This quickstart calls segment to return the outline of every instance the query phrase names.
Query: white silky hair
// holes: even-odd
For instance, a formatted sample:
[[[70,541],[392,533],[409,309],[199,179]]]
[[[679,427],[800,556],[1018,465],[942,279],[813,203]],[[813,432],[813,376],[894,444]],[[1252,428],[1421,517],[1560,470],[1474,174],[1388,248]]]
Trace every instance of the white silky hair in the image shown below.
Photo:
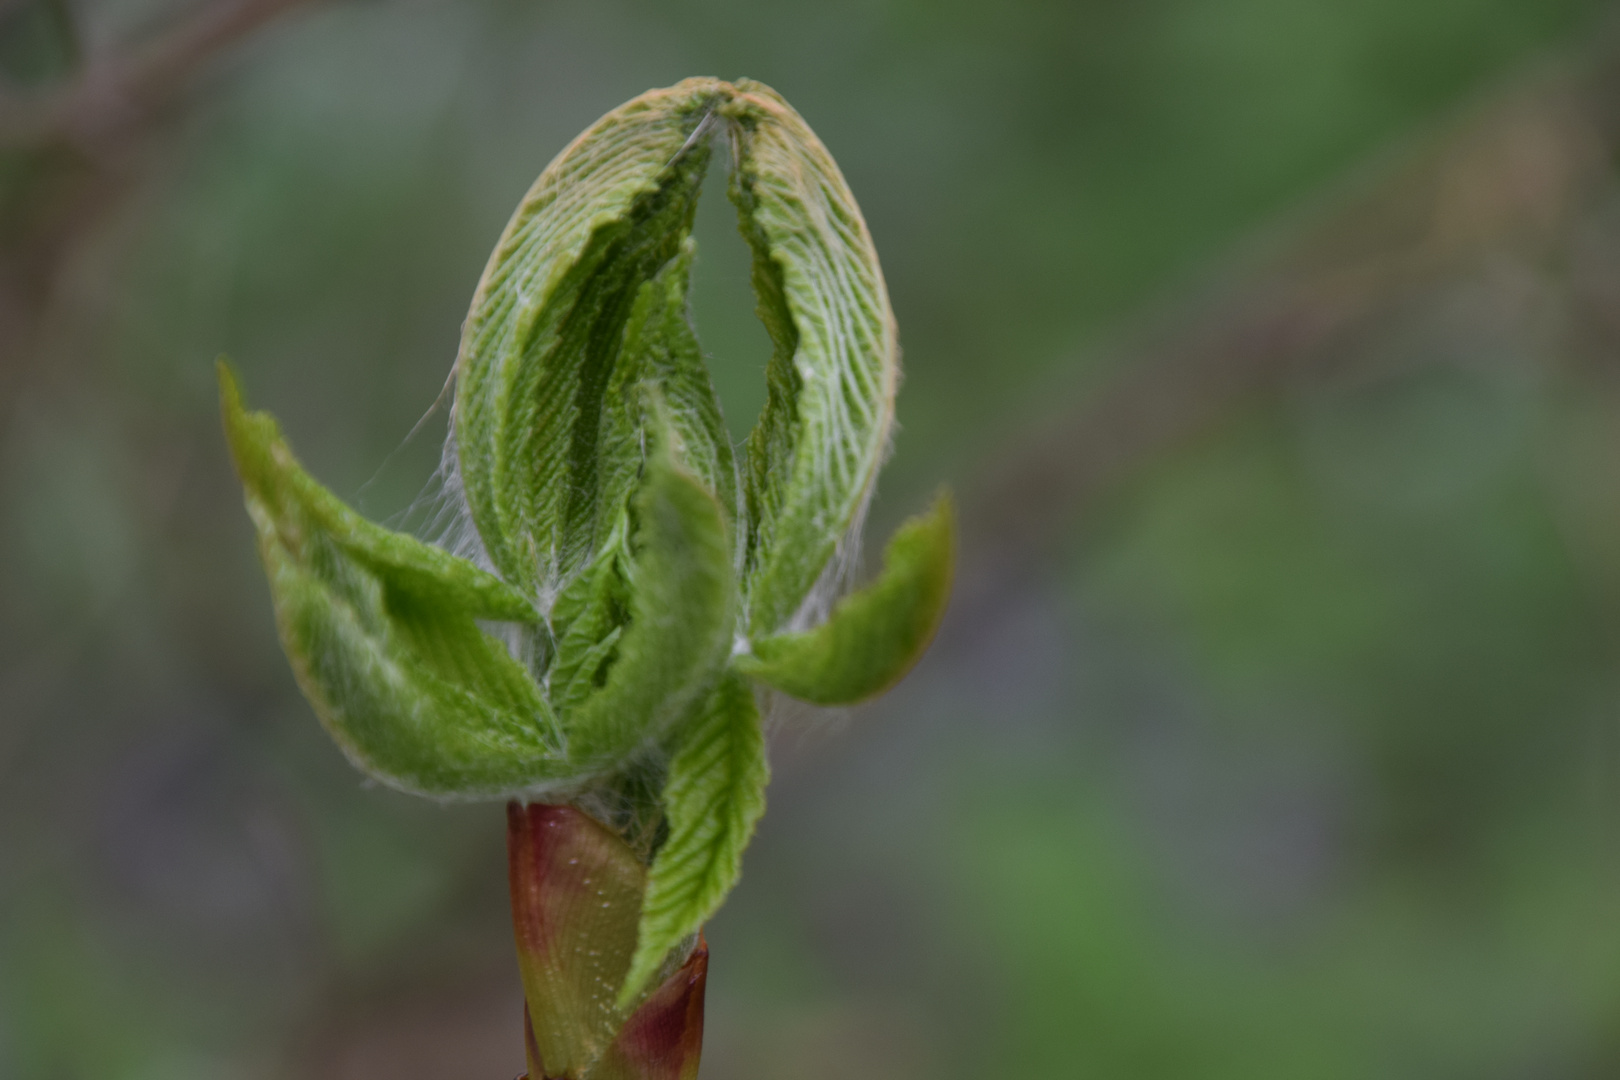
[[[446,435],[435,470],[408,506],[387,523],[392,527],[405,529],[410,522],[421,522],[410,530],[423,540],[492,573],[496,571],[483,540],[473,521],[461,475],[456,436],[456,410],[453,399],[457,367],[453,365],[437,396],[398,445],[387,456],[377,472],[361,489],[362,493],[378,478],[394,457],[415,440],[431,419],[449,402]]]
[[[455,422],[455,410],[452,404],[449,428],[441,453],[440,461],[423,495],[431,510],[425,529],[428,541],[498,577],[502,577],[489,555],[487,546],[474,521],[461,473]],[[504,643],[510,656],[528,668],[545,689],[546,682],[532,653],[535,638],[518,623],[481,620],[479,624],[484,631]],[[536,604],[543,618],[549,617],[550,603]],[[555,735],[561,750],[564,733],[558,730]]]
[[[830,558],[797,610],[782,629],[787,632],[797,632],[810,629],[825,621],[836,603],[851,590],[859,574],[862,559],[865,521],[871,498],[870,493],[859,501],[850,525],[837,542]]]
[[[461,472],[453,397],[455,374],[454,367],[441,392],[394,453],[409,443],[449,399],[450,403],[447,430],[437,466],[415,498],[399,516],[401,524],[416,522],[413,531],[420,539],[474,565],[496,577],[502,577],[473,518]],[[544,691],[546,681],[534,656],[535,638],[521,623],[477,619],[480,629],[502,643],[510,656],[534,675]],[[549,733],[557,750],[565,751],[565,734],[556,728]],[[572,781],[548,784],[531,792],[556,791]],[[543,616],[549,613],[549,604],[538,607]]]

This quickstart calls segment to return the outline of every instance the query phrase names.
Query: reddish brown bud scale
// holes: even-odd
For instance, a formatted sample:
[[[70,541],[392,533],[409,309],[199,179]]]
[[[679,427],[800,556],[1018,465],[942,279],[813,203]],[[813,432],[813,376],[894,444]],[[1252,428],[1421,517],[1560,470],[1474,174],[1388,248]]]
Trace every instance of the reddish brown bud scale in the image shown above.
[[[632,849],[610,830],[573,807],[512,802],[508,807],[508,844],[515,937],[526,1000],[525,1037],[531,1080],[694,1080],[701,1051],[707,948],[701,941],[682,965],[625,1012],[613,1007],[635,946],[647,871]]]

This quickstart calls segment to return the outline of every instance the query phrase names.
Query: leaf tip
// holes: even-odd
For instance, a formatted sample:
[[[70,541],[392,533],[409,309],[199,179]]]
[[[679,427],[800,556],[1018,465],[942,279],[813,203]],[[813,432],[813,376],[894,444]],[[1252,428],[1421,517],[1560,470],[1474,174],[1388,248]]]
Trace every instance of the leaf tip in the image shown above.
[[[231,439],[235,451],[236,434],[246,415],[239,378],[226,356],[222,355],[216,359],[215,367],[220,399],[221,415],[227,434]]]

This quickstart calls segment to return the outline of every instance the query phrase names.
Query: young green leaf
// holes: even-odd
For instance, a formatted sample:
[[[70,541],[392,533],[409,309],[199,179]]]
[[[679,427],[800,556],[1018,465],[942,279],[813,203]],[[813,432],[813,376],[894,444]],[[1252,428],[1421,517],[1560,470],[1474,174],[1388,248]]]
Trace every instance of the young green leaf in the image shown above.
[[[634,998],[674,946],[697,929],[715,911],[740,875],[741,856],[765,807],[764,792],[769,775],[760,718],[749,683],[729,672],[707,699],[689,729],[679,731],[663,799],[670,832],[667,840],[654,859],[641,915],[636,952],[620,993],[621,1004]]]
[[[548,165],[521,204],[500,239],[473,298],[458,360],[454,428],[460,471],[472,517],[495,565],[507,579],[539,594],[552,592],[588,562],[623,506],[600,490],[604,466],[605,396],[624,343],[625,328],[642,287],[684,249],[709,155],[705,134],[725,85],[714,80],[695,79],[639,97],[600,119]]]
[[[846,705],[877,695],[899,681],[927,648],[943,615],[950,589],[954,556],[954,524],[950,497],[942,493],[931,510],[906,522],[887,545],[883,572],[873,584],[841,600],[825,623],[809,631],[777,635],[752,643],[752,654],[736,658],[737,669],[800,699],[823,705]]]
[[[556,725],[527,671],[475,623],[477,619],[536,621],[529,601],[489,574],[439,549],[365,521],[302,470],[268,414],[245,412],[235,379],[222,363],[219,373],[225,425],[269,579],[282,643],[301,686],[330,734],[362,771],[403,790],[438,796],[492,795],[529,789],[560,774]]]
[[[560,716],[567,717],[602,684],[608,666],[616,656],[617,642],[629,620],[628,545],[628,512],[620,532],[599,552],[596,560],[573,580],[559,596],[550,613],[556,652],[547,679],[549,699]]]
[[[564,719],[569,759],[585,773],[617,765],[682,714],[711,683],[729,653],[736,614],[736,590],[730,533],[720,503],[675,458],[674,436],[664,407],[655,399],[651,411],[662,415],[649,430],[650,450],[641,485],[633,502],[635,524],[628,567],[629,619],[615,645],[616,658],[606,669],[604,683]]]
[[[643,471],[650,429],[657,428],[670,443],[670,453],[699,484],[716,496],[729,529],[735,530],[737,480],[731,445],[708,372],[687,317],[686,296],[693,252],[689,238],[680,253],[641,287],[625,329],[624,344],[604,400],[603,445],[598,492],[605,505],[620,507],[612,527],[601,537],[591,563],[560,591],[550,617],[557,640],[556,662],[548,680],[552,703],[564,719],[594,691],[607,667],[618,655],[618,639],[630,620],[629,499]]]
[[[702,351],[688,319],[688,287],[696,245],[688,238],[677,256],[641,288],[625,330],[624,343],[609,398],[616,453],[603,455],[605,462],[639,464],[645,431],[652,417],[647,415],[645,386],[655,388],[665,407],[680,459],[698,481],[714,493],[733,526],[737,520],[738,477],[731,441]],[[621,482],[606,479],[601,486],[605,496],[626,486]]]
[[[865,510],[890,437],[899,372],[897,333],[877,255],[860,210],[834,160],[801,117],[773,89],[744,80],[721,110],[730,121],[737,151],[730,192],[755,259],[753,278],[761,316],[775,347],[767,372],[768,403],[748,442],[744,475],[749,522],[745,590],[752,634],[770,634],[791,625],[837,548]]]

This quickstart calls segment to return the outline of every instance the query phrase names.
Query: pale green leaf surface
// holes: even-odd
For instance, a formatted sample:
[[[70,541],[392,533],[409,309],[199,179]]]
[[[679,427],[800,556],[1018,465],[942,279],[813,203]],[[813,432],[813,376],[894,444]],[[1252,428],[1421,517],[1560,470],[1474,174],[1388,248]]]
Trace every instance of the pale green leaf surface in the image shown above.
[[[609,414],[603,402],[623,345],[624,331],[642,286],[684,248],[710,152],[700,130],[712,114],[725,84],[695,78],[668,90],[647,93],[601,118],[548,165],[512,217],[481,279],[465,327],[458,363],[455,429],[461,474],[473,519],[496,566],[508,579],[540,593],[557,588],[588,562],[602,536],[613,528],[620,506],[601,492],[603,427]]]
[[[781,631],[799,611],[844,536],[860,519],[888,446],[899,374],[898,336],[877,256],[860,210],[835,162],[802,118],[771,88],[744,80],[722,110],[732,122],[738,157],[730,191],[754,255],[754,281],[761,317],[773,341],[766,408],[748,441],[744,478],[750,527],[744,587],[753,634]]]
[[[675,460],[668,419],[659,419],[649,432],[650,451],[640,487],[633,501],[634,521],[628,570],[629,616],[602,685],[563,719],[570,760],[586,771],[617,764],[682,714],[713,679],[729,653],[736,612],[736,585],[729,528],[717,499]]]
[[[556,777],[561,769],[552,720],[527,671],[475,623],[477,619],[536,620],[532,605],[498,579],[441,550],[363,520],[299,467],[271,416],[245,412],[235,379],[220,365],[223,418],[269,580],[283,646],[306,695],[330,734],[365,773],[402,790],[437,796],[486,796],[519,792]]]
[[[737,669],[802,700],[825,705],[849,704],[877,695],[899,681],[926,650],[944,613],[952,579],[955,541],[952,505],[949,496],[942,493],[930,511],[905,522],[887,546],[883,573],[870,585],[842,599],[825,622],[812,630],[773,636],[752,643],[752,654],[736,658]]]
[[[670,834],[653,861],[641,914],[636,951],[620,994],[621,1003],[632,999],[663,962],[667,954],[715,912],[740,875],[741,857],[765,808],[764,792],[769,777],[761,721],[751,688],[744,679],[729,671],[709,696],[689,727],[679,730],[663,798]]]

